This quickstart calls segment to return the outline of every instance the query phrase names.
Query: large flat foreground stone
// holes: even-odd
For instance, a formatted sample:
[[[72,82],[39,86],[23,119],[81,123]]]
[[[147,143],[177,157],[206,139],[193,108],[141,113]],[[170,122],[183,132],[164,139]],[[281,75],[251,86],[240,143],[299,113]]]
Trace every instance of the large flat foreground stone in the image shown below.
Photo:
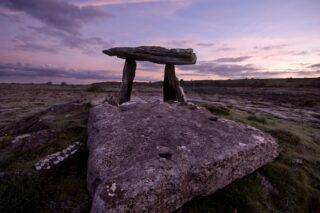
[[[216,120],[206,109],[198,109],[189,105],[184,106],[174,103],[143,103],[135,104],[130,102],[122,105],[118,108],[107,104],[96,106],[90,112],[88,128],[89,132],[88,144],[89,148],[88,175],[88,189],[93,198],[91,212],[171,212],[197,196],[208,195],[225,186],[233,181],[246,175],[274,159],[278,154],[278,145],[272,137],[250,126],[223,119]]]

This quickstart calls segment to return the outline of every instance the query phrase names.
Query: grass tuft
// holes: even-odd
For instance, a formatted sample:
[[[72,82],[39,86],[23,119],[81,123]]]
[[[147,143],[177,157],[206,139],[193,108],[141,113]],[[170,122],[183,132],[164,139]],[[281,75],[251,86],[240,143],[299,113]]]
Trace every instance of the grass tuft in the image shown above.
[[[267,120],[265,118],[259,117],[255,115],[250,115],[247,117],[247,121],[248,120],[264,124],[267,124]]]
[[[270,130],[269,133],[273,136],[278,139],[280,143],[299,144],[298,143],[300,142],[300,138],[294,134],[286,130],[281,129],[278,129],[274,130]]]
[[[230,114],[230,109],[227,108],[223,106],[219,105],[218,105],[202,104],[201,106],[206,108],[207,110],[216,115],[223,115],[225,116]]]
[[[307,207],[309,199],[309,188],[307,184],[307,178],[303,172],[299,170],[295,170],[285,165],[278,163],[272,163],[267,165],[262,168],[262,172],[279,191],[279,195],[273,195],[272,199],[278,211],[285,212],[304,212]]]

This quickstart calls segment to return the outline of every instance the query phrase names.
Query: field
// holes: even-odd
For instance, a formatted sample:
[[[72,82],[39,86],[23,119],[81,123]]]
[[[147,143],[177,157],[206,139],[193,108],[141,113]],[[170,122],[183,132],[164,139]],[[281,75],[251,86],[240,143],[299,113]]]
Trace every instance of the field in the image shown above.
[[[218,81],[181,81],[189,101],[206,108],[215,115],[249,124],[269,133],[277,139],[281,148],[281,154],[275,161],[259,169],[254,173],[234,182],[210,196],[196,198],[182,207],[176,212],[320,212],[320,78],[315,79],[279,79],[259,80],[253,79]],[[115,82],[87,85],[18,84],[0,84],[0,212],[88,212],[90,208],[90,199],[86,190],[86,162],[88,155],[86,148],[86,125],[89,109],[112,95],[117,95],[120,84]],[[77,140],[83,143],[83,147],[79,152],[49,171],[39,172],[34,169],[34,164],[41,159],[66,147]],[[162,99],[162,82],[154,83],[135,83],[132,96],[133,101],[140,99],[148,101],[156,99]],[[17,136],[29,134],[27,138],[15,143]]]

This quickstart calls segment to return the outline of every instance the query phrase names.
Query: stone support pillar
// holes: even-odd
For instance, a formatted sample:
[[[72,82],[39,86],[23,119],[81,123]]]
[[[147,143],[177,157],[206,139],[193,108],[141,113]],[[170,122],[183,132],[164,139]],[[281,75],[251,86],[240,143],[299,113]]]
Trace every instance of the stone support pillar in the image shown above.
[[[133,82],[135,75],[136,68],[136,64],[135,60],[127,58],[125,62],[124,69],[123,68],[122,82],[121,86],[120,91],[119,105],[125,102],[126,102],[130,101],[132,88]]]
[[[175,101],[177,100],[176,89],[176,79],[175,70],[175,66],[171,64],[166,64],[164,74],[163,91],[163,95],[164,101],[168,101],[171,100]]]

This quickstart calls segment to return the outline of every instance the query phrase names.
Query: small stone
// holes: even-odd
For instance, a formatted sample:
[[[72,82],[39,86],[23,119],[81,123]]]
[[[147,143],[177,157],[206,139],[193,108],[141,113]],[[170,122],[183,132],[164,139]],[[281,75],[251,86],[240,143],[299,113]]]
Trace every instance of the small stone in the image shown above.
[[[108,196],[113,197],[115,196],[115,193],[108,193]]]
[[[113,95],[111,95],[106,101],[107,103],[114,106],[118,106],[119,104],[119,102],[117,98]]]
[[[181,151],[185,151],[190,152],[190,150],[185,146],[178,146],[177,149]]]
[[[295,166],[298,165],[303,165],[303,160],[301,159],[295,158],[297,159],[292,159],[291,164]]]
[[[121,111],[127,111],[133,109],[135,109],[138,105],[138,103],[133,101],[130,101],[122,103],[119,107]]]
[[[113,183],[110,189],[114,192],[116,191],[116,187],[117,188],[115,183]]]
[[[213,116],[208,119],[211,121],[217,121],[218,119],[218,117],[215,117]]]
[[[188,104],[189,109],[193,110],[197,109],[197,106],[196,105],[192,103],[188,103],[187,106]]]
[[[266,177],[259,173],[258,172],[257,178],[263,189],[270,194],[278,195],[279,193],[279,192],[270,182]]]
[[[29,137],[30,137],[30,134],[22,134],[24,135],[20,135],[14,138],[15,139],[10,142],[13,144],[21,140],[22,139]]]
[[[172,155],[169,148],[164,146],[157,146],[158,154],[161,158],[163,158],[170,159]]]

